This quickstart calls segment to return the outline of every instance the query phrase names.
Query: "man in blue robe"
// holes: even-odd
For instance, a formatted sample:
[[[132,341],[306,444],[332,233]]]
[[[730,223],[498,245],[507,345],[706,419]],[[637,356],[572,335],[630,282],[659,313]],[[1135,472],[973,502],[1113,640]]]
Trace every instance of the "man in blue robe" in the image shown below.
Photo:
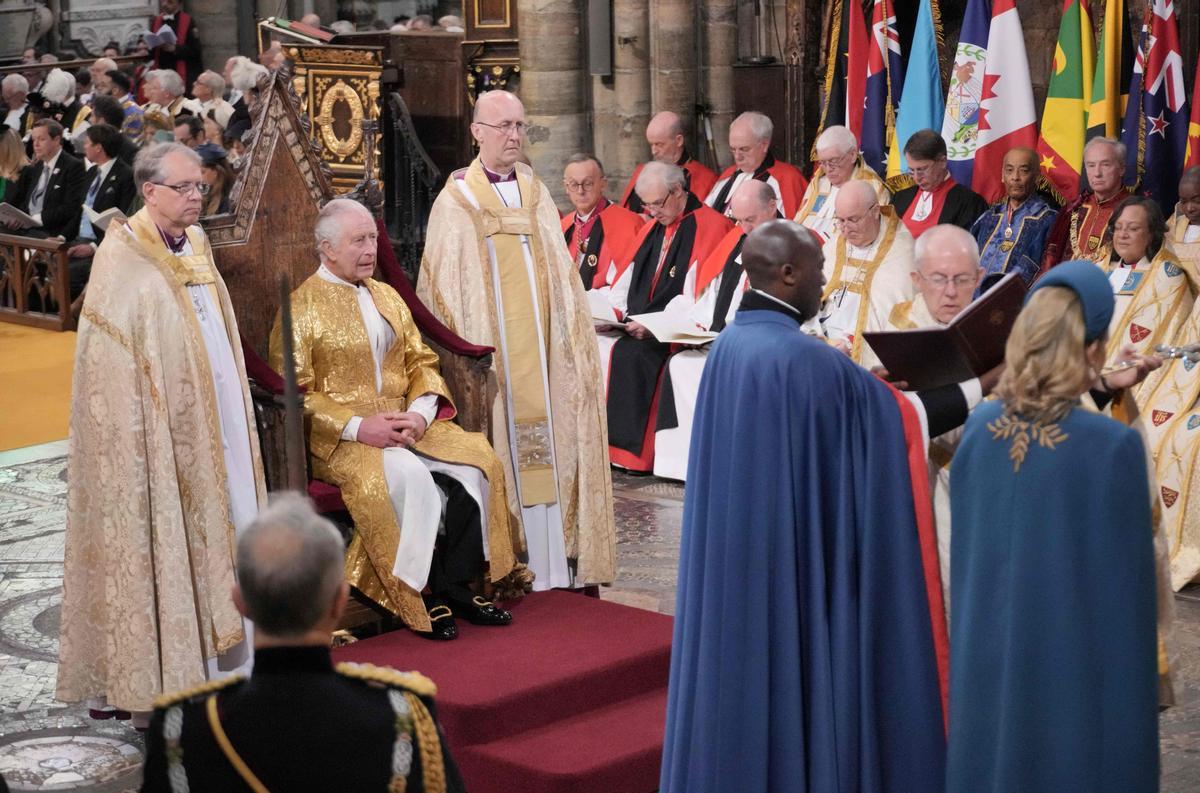
[[[940,793],[944,784],[945,730],[943,715],[945,628],[919,421],[909,401],[835,349],[800,332],[801,323],[817,314],[823,285],[821,251],[803,226],[777,219],[754,229],[743,246],[743,264],[751,285],[733,322],[714,343],[700,386],[689,462],[661,786],[663,793],[895,793]]]
[[[1058,214],[1036,191],[1039,172],[1037,152],[1027,147],[1016,147],[1006,153],[1003,162],[1002,179],[1006,193],[1004,200],[992,206],[977,219],[970,229],[980,248],[985,277],[1017,271],[1028,286],[1038,275],[1047,238]]]

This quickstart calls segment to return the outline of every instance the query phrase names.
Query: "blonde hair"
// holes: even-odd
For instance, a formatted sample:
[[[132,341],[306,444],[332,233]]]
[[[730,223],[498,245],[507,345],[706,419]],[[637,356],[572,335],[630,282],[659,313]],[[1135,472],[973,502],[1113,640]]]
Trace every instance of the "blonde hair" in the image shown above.
[[[1005,358],[1007,365],[995,391],[1003,401],[1007,413],[1018,414],[1036,423],[1047,424],[1061,420],[1068,412],[1094,376],[1086,357],[1085,328],[1082,306],[1076,292],[1064,287],[1045,287],[1035,292],[1017,318],[1007,342]]]
[[[12,128],[5,127],[0,137],[0,177],[15,182],[19,177],[21,171],[29,162],[20,138]]]

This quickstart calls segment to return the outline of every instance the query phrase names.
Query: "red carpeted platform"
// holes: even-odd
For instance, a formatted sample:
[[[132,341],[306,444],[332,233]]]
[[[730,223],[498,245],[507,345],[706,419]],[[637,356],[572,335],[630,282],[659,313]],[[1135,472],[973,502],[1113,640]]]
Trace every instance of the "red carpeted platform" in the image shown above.
[[[334,650],[335,660],[374,663],[423,672],[438,684],[438,715],[470,793],[651,793],[657,789],[662,748],[672,623],[666,616],[561,591],[534,594],[510,606],[514,622],[506,628],[477,627],[459,620],[459,639],[445,643],[431,642],[401,630]]]

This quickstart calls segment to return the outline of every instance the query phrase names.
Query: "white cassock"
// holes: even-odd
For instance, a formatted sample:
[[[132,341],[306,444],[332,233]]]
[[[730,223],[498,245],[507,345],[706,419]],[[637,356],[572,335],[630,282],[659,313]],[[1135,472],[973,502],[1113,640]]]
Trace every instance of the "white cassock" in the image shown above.
[[[401,532],[392,574],[419,592],[426,586],[436,539],[441,528],[446,498],[432,477],[433,472],[444,474],[460,482],[479,508],[482,532],[487,525],[488,484],[482,472],[470,466],[448,463],[423,456],[403,447],[389,447],[382,450],[384,476]],[[317,275],[324,280],[353,288],[371,347],[377,391],[383,387],[382,361],[398,337],[378,310],[367,288],[342,279],[322,264]],[[426,394],[413,401],[407,410],[420,414],[430,426],[437,416],[439,397],[434,394]],[[342,440],[356,441],[362,417],[352,417],[343,429]],[[483,549],[486,558],[489,546],[484,535]]]
[[[536,576],[533,586],[535,591],[573,586],[573,576],[567,560],[563,521],[558,493],[554,503],[521,507],[530,568]],[[550,426],[554,423],[548,387],[550,380],[545,352],[546,346],[540,315],[545,309],[538,301],[533,259],[528,237],[522,236],[522,254],[531,291],[531,304],[534,309],[540,362],[545,391],[544,398]],[[489,236],[487,246],[492,273],[501,351],[505,370],[510,371],[505,334],[504,306],[494,244]],[[505,206],[516,207],[522,206],[518,181],[491,182]],[[510,384],[506,379],[506,390],[509,448],[514,451],[520,448],[514,421],[516,416]],[[454,178],[453,182],[467,200],[478,210],[479,204],[464,180]],[[556,490],[558,479],[553,437],[551,432],[550,441],[551,463],[555,470]],[[515,476],[515,484],[520,502],[521,477]],[[515,461],[510,470],[520,470]]]
[[[706,346],[679,352],[669,358],[667,366],[673,395],[677,427],[657,431],[655,435],[655,455],[653,473],[659,477],[685,481],[693,420],[700,382],[710,347]],[[693,268],[689,271],[682,293],[668,304],[666,311],[683,314],[698,327],[709,330],[712,326],[723,273],[715,277],[698,297],[693,298],[698,268]],[[726,327],[733,321],[748,283],[746,274],[743,270],[725,317]],[[740,263],[741,253],[735,259]]]

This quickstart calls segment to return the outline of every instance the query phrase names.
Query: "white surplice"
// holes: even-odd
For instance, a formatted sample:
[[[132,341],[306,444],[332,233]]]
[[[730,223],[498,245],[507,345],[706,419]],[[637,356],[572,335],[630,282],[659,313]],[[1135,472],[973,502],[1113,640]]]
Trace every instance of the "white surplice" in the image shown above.
[[[558,492],[553,503],[521,507],[522,518],[529,560],[528,565],[535,575],[534,591],[573,586],[574,577],[567,560],[564,528]],[[542,329],[541,313],[547,309],[539,303],[532,253],[527,235],[522,237],[522,253],[534,311],[547,417],[550,426],[554,425],[549,390],[550,378],[547,365],[546,342]],[[505,371],[510,371],[499,266],[493,241],[488,237],[487,246],[496,305],[501,354]],[[513,180],[490,183],[507,207],[521,207],[522,203],[518,182]],[[519,448],[515,420],[516,414],[510,382],[506,379],[505,385],[507,406],[509,447],[513,456]],[[463,179],[453,179],[454,184],[474,208],[479,209],[479,203]],[[555,471],[556,492],[558,479],[553,437],[551,432],[550,439],[551,464]],[[513,477],[520,501],[521,480],[519,476]],[[510,468],[513,472],[520,470],[514,459]]]

